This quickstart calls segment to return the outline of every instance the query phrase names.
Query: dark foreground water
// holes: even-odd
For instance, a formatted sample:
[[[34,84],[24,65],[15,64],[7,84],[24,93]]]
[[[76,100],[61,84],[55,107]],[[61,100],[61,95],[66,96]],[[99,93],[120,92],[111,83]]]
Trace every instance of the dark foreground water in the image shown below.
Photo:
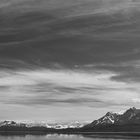
[[[140,137],[138,137],[124,136],[126,137],[117,135],[115,136],[111,136],[110,134],[110,136],[94,135],[85,136],[79,135],[60,135],[54,134],[56,135],[27,135],[13,136],[9,135],[5,136],[7,135],[2,135],[0,136],[0,140],[123,140],[132,139],[132,140],[136,139],[140,139]]]

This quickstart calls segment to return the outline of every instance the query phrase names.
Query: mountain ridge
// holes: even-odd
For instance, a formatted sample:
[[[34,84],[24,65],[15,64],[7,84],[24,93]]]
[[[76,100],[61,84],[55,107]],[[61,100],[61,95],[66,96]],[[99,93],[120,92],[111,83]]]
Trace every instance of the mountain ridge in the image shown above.
[[[56,123],[52,124],[42,123],[24,123],[20,122],[18,123],[14,121],[4,121],[0,122],[0,132],[2,131],[7,132],[11,131],[18,132],[18,131],[23,132],[35,132],[54,133],[77,133],[96,132],[140,132],[140,109],[137,109],[134,107],[131,108],[122,113],[112,112],[108,112],[102,117],[88,124],[82,124],[79,122],[78,121],[69,123],[68,124]]]
[[[55,123],[39,122],[25,122],[19,121],[21,122],[15,121],[6,120],[4,121],[0,121],[0,127],[6,127],[4,126],[9,127],[24,127],[28,128],[37,127],[42,127],[56,129],[61,129],[74,128],[78,128],[83,127],[86,122],[81,123],[77,121],[73,121],[68,123]]]
[[[110,128],[112,127],[112,131],[117,125],[117,127],[132,126],[138,126],[138,124],[140,128],[140,109],[135,109],[137,108],[133,107],[127,110],[123,113],[122,114],[109,112],[107,113],[102,117],[96,120],[89,124],[84,126],[83,129],[95,129],[101,127],[99,128],[104,128],[105,131],[107,127],[111,127]],[[128,129],[127,127],[126,129]]]

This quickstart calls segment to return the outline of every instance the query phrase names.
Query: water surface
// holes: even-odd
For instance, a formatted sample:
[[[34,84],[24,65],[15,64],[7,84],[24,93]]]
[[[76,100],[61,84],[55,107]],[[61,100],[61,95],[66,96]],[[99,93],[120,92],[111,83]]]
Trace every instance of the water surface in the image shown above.
[[[61,135],[55,134],[53,135],[27,135],[13,136],[9,135],[11,136],[2,135],[0,136],[0,140],[120,140],[135,139],[140,139],[140,138],[136,137],[124,136],[126,137],[122,136],[109,136],[93,135],[84,136],[80,135]]]

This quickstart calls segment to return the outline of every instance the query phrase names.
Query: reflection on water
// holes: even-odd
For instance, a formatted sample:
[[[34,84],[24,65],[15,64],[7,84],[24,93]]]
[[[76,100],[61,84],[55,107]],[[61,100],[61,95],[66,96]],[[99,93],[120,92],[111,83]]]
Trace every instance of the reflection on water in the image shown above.
[[[1,134],[0,139],[1,140],[120,140],[135,139],[140,139],[136,137],[131,138],[133,137],[114,136],[108,136],[106,137],[98,135],[90,135],[86,136],[78,135],[61,135],[55,134],[53,135],[49,134],[47,135],[30,135],[10,136],[3,135],[3,137]]]

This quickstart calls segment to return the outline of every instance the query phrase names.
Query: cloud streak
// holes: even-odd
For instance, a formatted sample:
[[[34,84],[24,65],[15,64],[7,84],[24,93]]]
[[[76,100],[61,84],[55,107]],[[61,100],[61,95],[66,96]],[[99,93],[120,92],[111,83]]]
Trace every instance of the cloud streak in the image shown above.
[[[117,74],[106,71],[96,71],[88,72],[81,70],[55,70],[43,69],[23,71],[8,72],[1,72],[2,77],[0,80],[1,91],[0,94],[1,98],[1,102],[5,104],[15,104],[31,106],[37,105],[55,105],[68,104],[80,106],[79,105],[91,106],[95,107],[96,106],[100,107],[107,106],[115,106],[124,104],[125,105],[130,105],[136,102],[140,97],[138,91],[140,90],[138,84],[134,84],[123,82],[112,80],[112,76],[117,76]],[[133,89],[138,89],[134,91]]]

